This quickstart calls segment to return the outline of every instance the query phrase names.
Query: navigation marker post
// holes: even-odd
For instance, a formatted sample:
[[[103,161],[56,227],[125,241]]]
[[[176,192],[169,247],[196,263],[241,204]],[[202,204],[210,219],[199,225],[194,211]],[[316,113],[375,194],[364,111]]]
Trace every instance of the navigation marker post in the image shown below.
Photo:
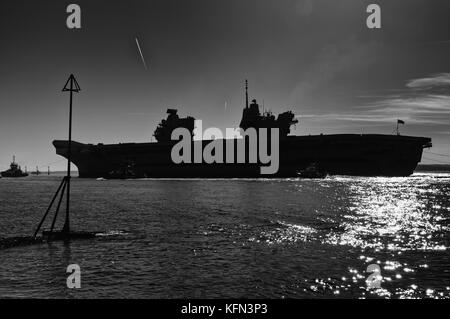
[[[69,218],[70,204],[70,192],[71,170],[71,154],[72,132],[72,111],[73,91],[78,93],[81,89],[76,80],[73,74],[71,74],[64,87],[62,91],[65,92],[70,91],[69,122],[69,126],[68,149],[68,158],[66,182],[67,183],[66,192],[67,190],[66,203],[66,217],[62,232],[66,234],[70,234],[70,222]]]
[[[94,237],[96,233],[82,232],[70,232],[70,220],[69,216],[70,208],[70,186],[71,174],[72,130],[72,112],[73,92],[79,92],[81,89],[73,74],[71,74],[64,87],[61,91],[66,92],[70,92],[69,115],[69,126],[68,149],[67,159],[68,157],[67,171],[66,175],[63,179],[52,199],[34,234],[34,238],[36,238],[40,229],[52,207],[58,196],[60,196],[58,202],[51,226],[50,231],[43,231],[43,237],[49,240],[53,240],[62,239],[67,240],[71,238],[87,238]],[[54,231],[54,228],[65,191],[66,193],[66,213],[64,226],[61,231]]]

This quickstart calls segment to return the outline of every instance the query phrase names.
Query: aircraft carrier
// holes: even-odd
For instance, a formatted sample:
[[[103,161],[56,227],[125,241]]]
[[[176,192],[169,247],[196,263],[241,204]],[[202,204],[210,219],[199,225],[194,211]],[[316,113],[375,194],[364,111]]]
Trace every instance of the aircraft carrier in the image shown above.
[[[167,119],[161,121],[154,133],[157,142],[141,143],[98,144],[86,144],[73,141],[71,148],[71,161],[77,166],[80,178],[230,178],[244,178],[299,177],[303,171],[312,165],[319,171],[327,175],[378,176],[408,176],[413,173],[422,156],[423,149],[432,146],[431,138],[410,136],[377,134],[345,134],[294,136],[290,135],[290,126],[298,122],[292,111],[279,114],[277,118],[269,112],[262,113],[255,99],[249,106],[248,94],[246,89],[246,102],[240,127],[245,130],[249,128],[278,128],[280,133],[279,148],[279,168],[277,173],[272,175],[262,175],[260,171],[261,163],[212,163],[187,163],[175,164],[171,157],[171,149],[178,141],[171,140],[171,132],[178,127],[185,127],[192,133],[194,129],[194,117],[178,118],[177,110],[169,109]],[[57,154],[67,157],[68,152],[68,142],[63,140],[55,140],[53,144]],[[193,150],[198,142],[202,150],[212,140],[191,140]],[[225,138],[223,139],[224,159],[226,156]],[[234,139],[234,146],[236,151],[237,139]]]

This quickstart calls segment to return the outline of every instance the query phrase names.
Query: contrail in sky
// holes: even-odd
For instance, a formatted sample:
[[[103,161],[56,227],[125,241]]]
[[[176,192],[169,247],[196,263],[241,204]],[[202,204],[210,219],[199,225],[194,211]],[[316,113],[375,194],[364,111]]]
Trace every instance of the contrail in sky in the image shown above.
[[[135,39],[137,46],[138,49],[142,60],[144,66],[147,71],[147,65],[143,55],[142,51],[140,47],[139,42],[137,38],[137,36]]]

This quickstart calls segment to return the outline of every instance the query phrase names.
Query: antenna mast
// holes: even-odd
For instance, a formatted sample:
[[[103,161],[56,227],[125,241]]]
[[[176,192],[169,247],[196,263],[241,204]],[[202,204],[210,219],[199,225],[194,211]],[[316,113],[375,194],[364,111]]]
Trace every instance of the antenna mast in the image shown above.
[[[245,80],[245,85],[246,101],[246,107],[247,109],[249,105],[248,100],[248,82],[249,81]]]

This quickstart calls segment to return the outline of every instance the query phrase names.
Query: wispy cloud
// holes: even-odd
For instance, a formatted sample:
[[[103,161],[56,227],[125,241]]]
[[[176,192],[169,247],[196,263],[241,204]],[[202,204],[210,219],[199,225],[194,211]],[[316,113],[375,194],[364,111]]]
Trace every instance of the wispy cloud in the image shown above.
[[[421,96],[416,96],[410,97],[410,96],[391,98],[382,99],[375,101],[363,106],[362,108],[366,108],[370,112],[397,113],[420,114],[450,113],[450,96],[444,95],[424,94]]]
[[[392,121],[392,117],[390,118],[379,115],[375,115],[371,114],[369,115],[361,114],[357,114],[328,113],[324,114],[306,114],[298,115],[297,117],[302,119],[315,120],[321,121],[324,120],[352,121],[361,122],[387,122]]]
[[[367,114],[381,115],[401,118],[413,123],[448,125],[450,124],[450,73],[441,73],[426,77],[408,80],[406,84],[407,89],[399,94],[391,95],[387,95],[383,98],[378,98],[360,107],[365,109]]]
[[[383,123],[387,124],[396,119],[404,119],[408,124],[427,125],[440,125],[447,131],[450,124],[450,73],[441,73],[422,78],[408,80],[405,88],[396,90],[395,94],[369,94],[358,96],[370,101],[355,107],[353,112],[349,113],[333,113],[314,115],[312,114],[299,116],[303,118],[326,120],[345,121],[367,123],[371,122],[376,123]]]
[[[407,82],[406,86],[409,88],[429,88],[441,86],[450,86],[450,73],[439,73],[441,74],[436,74],[429,77],[414,79],[411,80]]]
[[[355,113],[344,113],[335,114],[337,113],[315,114],[305,114],[296,116],[301,119],[306,119],[309,121],[313,120],[324,121],[340,121],[360,123],[365,123],[364,126],[368,123],[377,124],[382,124],[389,125],[393,123],[398,118],[405,120],[409,124],[437,124],[444,125],[449,123],[449,122],[432,117],[429,118],[425,117],[417,118],[419,117],[412,116],[405,114],[398,116],[394,116],[380,110],[379,112],[363,113],[365,112]]]

